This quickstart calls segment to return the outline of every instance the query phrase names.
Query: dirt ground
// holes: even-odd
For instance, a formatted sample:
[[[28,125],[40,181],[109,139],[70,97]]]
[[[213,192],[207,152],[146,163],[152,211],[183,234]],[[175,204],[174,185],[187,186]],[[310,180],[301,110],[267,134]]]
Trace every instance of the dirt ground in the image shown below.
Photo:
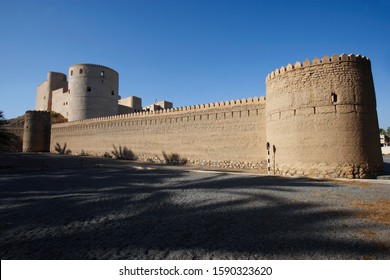
[[[295,177],[291,178],[193,169],[192,167],[174,167],[125,162],[108,159],[85,158],[44,154],[0,154],[0,259],[390,259],[390,180],[319,180]]]

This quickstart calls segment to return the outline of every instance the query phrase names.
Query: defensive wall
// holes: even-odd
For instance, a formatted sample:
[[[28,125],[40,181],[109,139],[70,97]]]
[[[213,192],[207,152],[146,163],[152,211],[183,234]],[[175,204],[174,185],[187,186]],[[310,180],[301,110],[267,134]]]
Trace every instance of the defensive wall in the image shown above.
[[[307,60],[288,65],[273,72],[266,77],[266,89],[267,95],[266,114],[267,138],[272,148],[272,155],[271,162],[274,173],[286,175],[302,175],[359,178],[375,177],[378,172],[384,167],[378,138],[379,132],[376,108],[375,94],[369,59],[359,56],[342,54],[330,57],[316,58],[311,61]]]
[[[55,150],[55,145],[66,146],[74,153],[102,155],[113,152],[114,146],[130,148],[140,159],[160,162],[163,157],[163,152],[167,154],[175,153],[191,164],[221,167],[259,169],[261,173],[267,170],[267,153],[266,146],[270,147],[271,174],[329,177],[368,178],[374,177],[384,169],[378,136],[379,132],[376,108],[375,94],[370,61],[366,57],[342,54],[324,57],[288,65],[274,71],[266,77],[266,91],[267,101],[263,98],[253,98],[146,112],[117,115],[117,89],[110,90],[117,82],[117,73],[109,68],[102,70],[102,66],[85,64],[73,65],[69,71],[69,89],[80,87],[74,97],[70,94],[69,104],[73,108],[72,115],[85,119],[52,125],[51,142],[51,151]],[[115,116],[92,118],[94,113],[101,114],[105,109],[113,107]],[[91,85],[104,89],[100,93],[88,92]]]
[[[113,145],[130,148],[140,159],[157,162],[163,159],[163,151],[167,154],[176,153],[190,164],[231,168],[240,168],[266,170],[266,154],[265,99],[261,97],[199,105],[168,109],[157,111],[143,112],[107,117],[96,118],[73,122],[52,125],[51,151],[54,151],[57,143],[62,147],[66,144],[68,149],[77,154],[83,153],[100,155],[113,152]]]

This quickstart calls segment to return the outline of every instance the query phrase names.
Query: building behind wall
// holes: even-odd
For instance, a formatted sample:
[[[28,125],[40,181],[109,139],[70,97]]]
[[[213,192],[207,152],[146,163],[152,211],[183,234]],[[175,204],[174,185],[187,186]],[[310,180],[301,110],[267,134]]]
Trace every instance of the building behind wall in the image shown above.
[[[49,72],[48,79],[39,86],[37,90],[36,110],[40,110],[53,111],[59,113],[70,121],[74,121],[91,118],[118,115],[119,85],[119,74],[114,70],[104,66],[92,64],[77,64],[70,66],[68,75],[69,81],[66,80],[66,75],[62,73]]]

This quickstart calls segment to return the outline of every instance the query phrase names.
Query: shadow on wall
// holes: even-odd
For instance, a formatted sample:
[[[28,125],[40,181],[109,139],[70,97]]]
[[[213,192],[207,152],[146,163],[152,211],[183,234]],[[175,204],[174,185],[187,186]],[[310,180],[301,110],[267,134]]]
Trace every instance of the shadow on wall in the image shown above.
[[[344,229],[340,224],[348,223],[356,213],[331,207],[320,200],[307,202],[308,192],[327,192],[338,187],[328,182],[296,178],[282,179],[275,177],[251,177],[209,174],[195,175],[173,170],[120,170],[110,169],[98,171],[92,169],[81,172],[66,171],[53,171],[42,177],[32,174],[0,180],[0,199],[4,200],[2,207],[7,214],[2,219],[2,233],[0,237],[0,259],[214,259],[283,259],[360,258],[364,256],[389,259],[389,251],[373,242],[348,237],[345,233],[368,230],[363,224],[356,228],[353,223]],[[294,201],[290,198],[300,196],[306,199]]]

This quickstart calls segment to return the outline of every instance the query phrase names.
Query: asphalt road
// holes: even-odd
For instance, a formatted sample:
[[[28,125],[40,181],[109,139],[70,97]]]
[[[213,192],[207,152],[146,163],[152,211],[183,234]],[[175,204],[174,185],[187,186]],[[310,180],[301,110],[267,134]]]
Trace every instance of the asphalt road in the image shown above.
[[[0,259],[390,259],[390,203],[390,184],[366,180],[319,180],[258,176],[247,174],[211,172],[188,168],[147,166],[102,159],[82,159],[75,157],[25,154],[8,156],[0,155],[0,161],[3,167],[0,174]],[[19,157],[23,157],[22,164]]]

